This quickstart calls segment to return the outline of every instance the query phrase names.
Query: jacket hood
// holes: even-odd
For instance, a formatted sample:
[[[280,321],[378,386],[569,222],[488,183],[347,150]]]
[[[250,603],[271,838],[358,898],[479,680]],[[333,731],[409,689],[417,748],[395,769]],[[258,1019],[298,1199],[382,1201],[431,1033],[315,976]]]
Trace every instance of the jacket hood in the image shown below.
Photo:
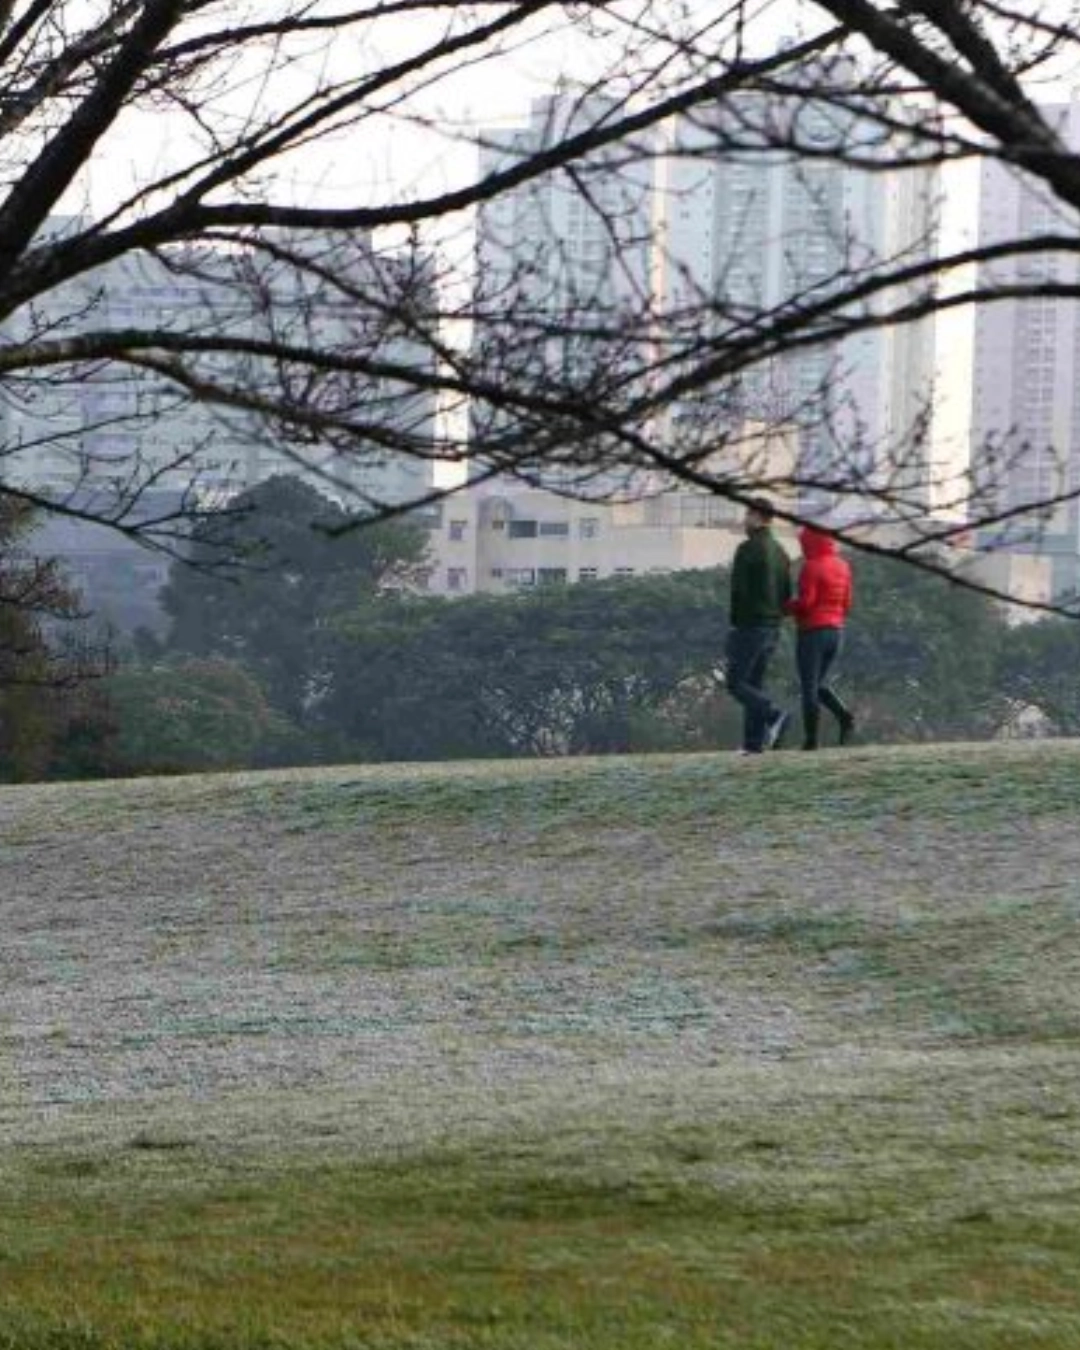
[[[812,527],[807,526],[802,529],[799,534],[800,545],[805,558],[820,558],[835,555],[837,551],[837,546],[834,538]]]

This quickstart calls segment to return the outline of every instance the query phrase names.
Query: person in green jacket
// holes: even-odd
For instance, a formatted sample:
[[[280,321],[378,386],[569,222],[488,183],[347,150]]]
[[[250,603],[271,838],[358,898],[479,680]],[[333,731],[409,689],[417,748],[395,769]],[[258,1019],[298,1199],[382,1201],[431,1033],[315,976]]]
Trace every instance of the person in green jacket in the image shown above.
[[[791,715],[773,703],[764,688],[768,665],[776,649],[786,608],[793,594],[790,559],[772,533],[773,506],[765,497],[750,501],[743,524],[747,538],[737,547],[731,572],[730,623],[726,653],[726,681],[730,694],[744,709],[742,754],[756,754],[778,746]]]

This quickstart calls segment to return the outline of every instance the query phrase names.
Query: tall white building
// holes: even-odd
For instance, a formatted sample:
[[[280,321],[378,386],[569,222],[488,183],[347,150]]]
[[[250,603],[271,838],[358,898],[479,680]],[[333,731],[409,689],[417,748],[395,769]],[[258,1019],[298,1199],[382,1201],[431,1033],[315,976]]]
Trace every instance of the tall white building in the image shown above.
[[[1061,228],[1063,210],[1052,198],[997,161],[871,172],[838,162],[827,150],[841,146],[876,153],[853,114],[812,99],[746,95],[677,120],[641,155],[615,148],[596,153],[575,177],[561,170],[496,197],[479,210],[476,302],[481,313],[474,350],[531,388],[585,390],[598,350],[616,372],[683,347],[690,362],[706,342],[723,341],[800,298],[826,297],[854,275]],[[917,528],[919,520],[977,521],[994,505],[1007,512],[1080,486],[1080,305],[1048,298],[952,308],[903,325],[874,327],[841,343],[809,347],[684,397],[655,429],[675,452],[706,453],[716,432],[755,419],[799,428],[801,474],[846,481],[863,474],[870,490],[893,499],[875,514]],[[528,123],[483,136],[481,171],[495,173],[617,110],[603,99],[560,94],[534,103]],[[1074,258],[1042,254],[979,270],[971,266],[894,289],[870,302],[880,312],[989,283],[1079,278]],[[1070,502],[1040,521],[1016,521],[979,539],[985,547],[1050,552],[1056,559],[1056,591],[1080,590],[1080,510]],[[472,431],[481,444],[545,429],[518,425],[496,407],[476,406]],[[571,470],[560,472],[558,441],[548,443],[534,479],[546,487],[584,486]],[[1051,110],[1070,144],[1080,145],[1080,98]],[[801,144],[821,147],[821,157],[774,148],[795,128]],[[832,505],[838,494],[807,489],[803,508]],[[594,329],[616,334],[622,327],[627,344],[590,342]],[[602,493],[620,485],[608,475],[583,487]]]
[[[511,300],[519,309],[531,301],[572,324],[585,315],[636,313],[649,298],[654,174],[649,142],[644,142],[639,153],[622,143],[612,148],[600,148],[568,169],[558,169],[499,194],[479,207],[477,230],[477,292],[479,304]],[[584,133],[625,112],[624,104],[595,95],[584,97],[562,93],[534,100],[526,125],[482,131],[479,148],[481,177],[503,171],[576,134]]]
[[[499,594],[551,585],[727,565],[744,536],[742,505],[701,490],[655,485],[658,489],[632,500],[595,501],[503,479],[471,484],[445,502],[432,529],[430,590],[450,596],[478,592]],[[762,474],[785,480],[795,468],[795,437],[751,424],[741,429],[738,448],[731,455],[752,458]],[[720,473],[735,466],[715,464]]]
[[[825,296],[847,276],[881,256],[884,245],[885,201],[882,175],[855,171],[826,157],[812,158],[768,148],[774,138],[797,127],[798,139],[833,146],[852,138],[854,119],[824,105],[801,100],[785,102],[754,93],[727,102],[714,113],[681,117],[673,124],[660,194],[660,288],[662,309],[676,327],[684,315],[690,342],[698,335],[737,341],[764,315],[782,312],[797,297],[808,303]],[[720,415],[787,420],[799,426],[804,470],[825,473],[846,462],[865,470],[880,443],[883,429],[883,337],[873,330],[835,347],[811,347],[755,369],[737,383],[700,391],[688,405],[673,410],[673,434]]]
[[[1007,512],[1075,490],[1080,483],[1080,304],[1073,300],[1041,297],[982,304],[972,320],[973,357],[969,431],[974,462],[987,489],[987,502]],[[981,166],[977,238],[984,245],[1075,231],[1075,219],[1048,190],[994,159]],[[1056,594],[1080,593],[1080,514],[1076,502],[1067,502],[1045,515],[1021,517],[983,531],[988,540],[1047,554],[1054,559]],[[982,284],[1020,285],[1054,280],[1080,284],[1080,260],[1074,255],[1048,253],[1029,254],[983,266],[976,279]],[[1068,144],[1080,148],[1080,96],[1046,108]]]
[[[600,148],[568,169],[557,169],[497,195],[480,206],[477,219],[474,356],[485,364],[495,382],[507,377],[533,388],[565,392],[568,398],[587,403],[590,393],[635,370],[651,356],[648,321],[651,302],[655,155],[650,140],[637,147]],[[562,92],[533,101],[527,123],[480,133],[480,176],[502,172],[551,146],[623,113],[623,104],[597,95],[583,96]],[[576,466],[571,446],[566,464],[560,468],[561,448],[556,438],[533,476],[547,485],[574,484],[597,493],[619,488],[621,474],[591,477]],[[518,429],[516,418],[494,405],[473,402],[472,440],[482,461],[485,445],[511,444]]]
[[[278,473],[298,473],[347,500],[396,504],[424,497],[432,486],[435,409],[433,392],[385,380],[355,381],[348,413],[357,425],[372,427],[370,443],[343,450],[329,435],[294,443],[253,414],[199,399],[153,374],[104,363],[82,363],[45,378],[33,373],[24,381],[5,381],[4,473],[12,479],[56,492],[105,493],[113,484],[122,494],[149,485],[156,491],[181,491],[191,486],[209,496],[228,496]],[[302,270],[268,258],[256,279],[239,255],[204,251],[168,260],[143,253],[130,254],[51,292],[42,302],[13,316],[6,333],[15,341],[112,329],[264,337],[303,348],[369,351],[389,362],[428,371],[432,356],[400,326],[338,292],[320,292]],[[348,255],[357,286],[388,301],[406,282],[404,261],[376,257],[365,238],[348,242]],[[254,393],[276,394],[281,373],[274,364],[230,355],[204,358],[195,368]],[[414,446],[418,454],[405,455],[382,443],[385,434]],[[313,236],[299,246],[334,250],[334,241]]]

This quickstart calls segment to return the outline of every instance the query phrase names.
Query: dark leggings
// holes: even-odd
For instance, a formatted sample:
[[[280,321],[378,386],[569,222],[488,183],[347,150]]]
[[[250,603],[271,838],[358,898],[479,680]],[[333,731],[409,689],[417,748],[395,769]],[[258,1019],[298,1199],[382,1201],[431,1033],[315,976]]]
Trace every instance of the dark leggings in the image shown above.
[[[838,627],[824,627],[798,633],[796,656],[801,689],[802,712],[805,737],[808,744],[817,744],[819,709],[822,705],[830,711],[843,726],[851,722],[851,713],[827,682],[829,674],[841,649],[843,629]]]

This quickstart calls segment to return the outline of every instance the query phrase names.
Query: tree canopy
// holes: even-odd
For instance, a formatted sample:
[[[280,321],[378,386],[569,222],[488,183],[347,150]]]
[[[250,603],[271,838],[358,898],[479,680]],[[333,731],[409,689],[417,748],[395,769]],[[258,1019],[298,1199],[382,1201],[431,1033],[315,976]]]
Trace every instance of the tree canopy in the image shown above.
[[[261,683],[273,706],[299,721],[320,687],[321,634],[330,617],[355,607],[384,587],[406,584],[422,572],[427,545],[426,533],[414,523],[384,522],[356,529],[356,516],[298,478],[278,477],[267,481],[234,499],[226,510],[204,517],[196,526],[182,563],[173,567],[161,599],[171,621],[168,644],[172,650],[199,656],[213,655],[241,662]]]
[[[168,772],[286,764],[715,750],[738,744],[739,710],[724,688],[722,667],[727,625],[727,577],[713,569],[578,584],[550,584],[525,593],[448,599],[373,586],[369,578],[329,587],[315,617],[298,614],[271,588],[254,596],[243,619],[201,629],[199,653],[179,642],[132,655],[115,675],[9,723],[22,736],[19,775]],[[856,709],[862,742],[977,739],[1019,734],[1071,734],[1078,723],[1075,625],[1061,618],[1017,625],[990,599],[921,574],[893,559],[855,558],[856,606],[839,666],[843,697]],[[798,706],[791,626],[787,626],[771,676],[777,697],[786,707]],[[201,575],[177,561],[174,578],[185,588]],[[295,617],[284,659],[279,610]],[[277,569],[256,578],[288,587]]]
[[[80,599],[55,562],[35,556],[26,543],[34,528],[34,511],[25,503],[0,495],[0,778],[21,778],[41,774],[48,764],[54,742],[62,733],[67,714],[64,693],[107,673],[111,659],[107,642],[81,624]]]
[[[636,748],[642,719],[657,712],[686,681],[709,675],[720,659],[724,623],[720,573],[708,572],[543,588],[528,595],[471,598],[452,602],[414,597],[379,600],[341,618],[330,651],[326,697],[317,710],[320,722],[376,758],[431,758],[473,754],[532,755],[616,752]]]

